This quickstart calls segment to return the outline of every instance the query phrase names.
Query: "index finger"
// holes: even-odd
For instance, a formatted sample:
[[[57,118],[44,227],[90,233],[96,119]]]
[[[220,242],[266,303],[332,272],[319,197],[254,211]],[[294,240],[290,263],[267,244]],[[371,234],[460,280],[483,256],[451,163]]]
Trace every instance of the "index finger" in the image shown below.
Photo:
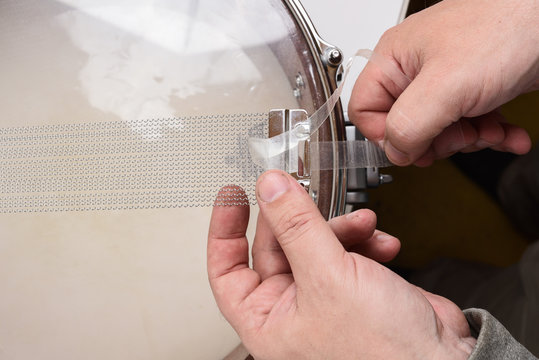
[[[350,120],[360,131],[366,138],[372,141],[378,141],[383,140],[385,132],[385,125],[388,113],[395,101],[402,91],[397,85],[390,80],[380,67],[369,61],[358,77],[353,88],[348,108],[348,113]]]
[[[227,200],[233,195],[236,199],[241,196],[246,197],[242,189],[235,186],[229,186],[220,190],[216,201],[217,205],[213,208],[208,235],[207,252],[207,267],[210,285],[214,294],[218,307],[230,323],[235,326],[239,315],[234,311],[238,306],[260,283],[260,279],[257,273],[249,268],[248,242],[246,237],[246,233],[249,217],[249,205],[228,205]]]

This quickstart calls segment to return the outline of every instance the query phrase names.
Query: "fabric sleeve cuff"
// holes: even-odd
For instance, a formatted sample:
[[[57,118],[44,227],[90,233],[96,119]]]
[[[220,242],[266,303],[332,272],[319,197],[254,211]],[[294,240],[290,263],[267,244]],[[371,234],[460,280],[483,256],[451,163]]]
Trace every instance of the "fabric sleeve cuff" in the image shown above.
[[[469,358],[471,360],[476,360],[519,359],[536,359],[527,349],[514,339],[501,323],[500,323],[486,310],[472,308],[472,309],[463,310],[470,327],[471,333],[477,340],[476,345]]]

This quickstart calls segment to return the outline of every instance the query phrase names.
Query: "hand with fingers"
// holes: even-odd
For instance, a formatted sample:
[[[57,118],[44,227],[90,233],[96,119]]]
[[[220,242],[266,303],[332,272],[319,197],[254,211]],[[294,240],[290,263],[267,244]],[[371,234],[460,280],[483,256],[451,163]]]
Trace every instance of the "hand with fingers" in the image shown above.
[[[384,34],[375,49],[376,53],[392,60],[413,82],[403,91],[373,63],[369,63],[357,79],[350,101],[348,112],[350,119],[368,139],[383,146],[390,161],[397,165],[415,164],[419,166],[429,165],[436,159],[447,157],[457,152],[468,152],[488,148],[520,154],[528,152],[531,146],[530,138],[524,130],[508,123],[495,109],[521,93],[539,89],[539,7],[536,0],[445,0],[410,17]]]
[[[248,243],[245,235],[250,209],[246,206],[216,206],[213,211],[208,238],[208,271],[210,284],[220,310],[238,333],[247,349],[258,359],[465,359],[470,355],[475,343],[464,315],[457,306],[445,299],[426,292],[410,284],[378,262],[392,259],[399,250],[400,245],[397,239],[375,229],[376,221],[374,213],[363,210],[326,222],[304,189],[291,176],[279,171],[270,171],[263,174],[257,184],[257,195],[260,211],[253,248],[253,268],[249,267]]]

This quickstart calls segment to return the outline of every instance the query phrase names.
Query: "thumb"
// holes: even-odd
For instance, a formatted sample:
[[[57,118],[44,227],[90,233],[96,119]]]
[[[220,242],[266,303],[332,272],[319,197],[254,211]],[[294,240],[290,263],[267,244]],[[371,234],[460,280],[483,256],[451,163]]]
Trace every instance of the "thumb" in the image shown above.
[[[384,144],[384,149],[390,161],[397,165],[408,165],[414,162],[426,153],[435,137],[441,133],[444,129],[460,119],[463,99],[462,90],[459,94],[460,85],[454,77],[432,71],[424,67],[417,76],[397,99],[387,115]]]
[[[281,171],[272,170],[265,173],[258,179],[256,191],[260,212],[279,243],[289,262],[295,281],[300,285],[308,286],[313,283],[312,279],[320,279],[323,270],[324,276],[328,275],[327,269],[341,266],[345,251],[314,203],[305,190],[289,175]]]

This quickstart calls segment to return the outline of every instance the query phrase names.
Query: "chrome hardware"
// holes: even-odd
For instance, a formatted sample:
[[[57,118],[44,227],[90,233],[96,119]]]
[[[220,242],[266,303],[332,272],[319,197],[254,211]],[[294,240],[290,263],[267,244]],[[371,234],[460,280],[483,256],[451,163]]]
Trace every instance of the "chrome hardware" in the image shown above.
[[[301,74],[302,73],[298,73],[295,78],[295,83],[296,87],[293,89],[293,93],[295,97],[299,99],[300,98],[302,94],[302,90],[305,86],[305,83]]]
[[[367,187],[378,187],[379,185],[391,183],[393,181],[393,177],[391,175],[387,174],[380,174],[379,172],[379,168],[368,168],[369,169],[366,169]]]
[[[368,202],[368,195],[365,191],[367,187],[366,169],[360,169],[347,169],[347,175],[346,204],[354,205]],[[346,120],[345,124],[346,137],[347,141],[357,140],[362,138],[362,136],[354,125]],[[344,116],[348,121],[347,115]]]
[[[299,88],[301,88],[305,86],[305,83],[301,74],[302,73],[298,73],[296,76],[296,86]]]
[[[316,203],[318,199],[317,194],[317,192],[316,191],[312,191],[310,195],[311,195],[312,200]]]
[[[298,142],[298,170],[297,175],[299,179],[309,178],[311,174],[310,171],[310,151],[309,153],[310,145],[310,140],[309,139]]]
[[[308,116],[306,111],[302,109],[272,109],[269,114],[269,138],[273,137],[288,131],[294,132],[297,137],[303,139],[298,142],[297,149],[297,158],[285,157],[286,164],[286,168],[289,168],[289,164],[294,161],[297,161],[297,172],[292,174],[305,189],[309,191],[311,179],[311,173],[310,166],[311,162],[310,153],[310,140],[309,136],[310,132],[310,127],[307,121]]]
[[[387,174],[381,174],[379,179],[380,179],[379,183],[381,184],[379,185],[391,183],[393,181],[393,177],[391,175]]]
[[[373,167],[374,168],[358,169],[348,169],[347,174],[347,181],[346,204],[354,205],[368,202],[368,194],[364,191],[368,188],[378,187],[380,185],[390,183],[393,179],[391,175],[379,173],[379,168]],[[350,122],[348,120],[347,114],[345,114],[346,122],[345,121],[346,129],[346,137],[348,141],[356,140],[364,138],[354,125]]]
[[[346,203],[349,205],[354,205],[358,204],[367,203],[368,201],[368,194],[365,192],[361,191],[358,191],[354,192],[347,192],[346,195]]]
[[[340,50],[336,48],[328,48],[327,50],[326,48],[324,55],[324,59],[330,66],[337,67],[342,63],[343,57],[343,56]]]

